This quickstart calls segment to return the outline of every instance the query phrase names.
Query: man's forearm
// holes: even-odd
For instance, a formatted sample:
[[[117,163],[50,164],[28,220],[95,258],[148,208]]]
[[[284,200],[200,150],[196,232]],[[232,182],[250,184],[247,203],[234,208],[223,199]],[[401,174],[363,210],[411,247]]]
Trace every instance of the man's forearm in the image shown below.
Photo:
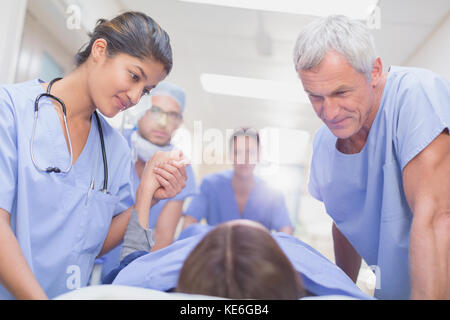
[[[449,240],[450,236],[448,219],[441,215],[442,223],[434,222],[427,223],[415,218],[413,220],[410,236],[410,264],[411,286],[411,299],[450,299],[450,294],[449,255],[450,249]]]
[[[413,214],[413,219],[410,232],[410,257],[411,299],[449,299],[450,283],[449,267],[450,237],[450,199],[449,195],[450,185],[450,136],[447,128],[403,168],[403,187],[408,204]]]

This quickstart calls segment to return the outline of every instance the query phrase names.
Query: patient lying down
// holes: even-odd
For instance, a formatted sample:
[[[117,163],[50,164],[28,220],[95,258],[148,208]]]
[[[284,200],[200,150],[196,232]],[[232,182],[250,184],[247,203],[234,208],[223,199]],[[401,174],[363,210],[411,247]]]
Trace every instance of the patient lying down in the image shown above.
[[[184,230],[177,241],[163,249],[150,253],[153,243],[151,230],[146,230],[140,225],[137,212],[133,211],[124,241],[121,265],[110,273],[106,278],[106,283],[140,287],[165,291],[172,291],[236,299],[298,299],[308,295],[342,295],[362,299],[371,299],[357,288],[350,278],[340,269],[311,247],[294,237],[283,233],[270,233],[259,223],[248,220],[235,220],[213,227],[195,224]]]
[[[297,299],[303,297],[305,293],[300,277],[289,260],[264,226],[256,222],[248,220],[234,220],[220,225],[208,233],[193,250],[186,259],[180,272],[176,291],[186,293],[209,295],[237,299]]]

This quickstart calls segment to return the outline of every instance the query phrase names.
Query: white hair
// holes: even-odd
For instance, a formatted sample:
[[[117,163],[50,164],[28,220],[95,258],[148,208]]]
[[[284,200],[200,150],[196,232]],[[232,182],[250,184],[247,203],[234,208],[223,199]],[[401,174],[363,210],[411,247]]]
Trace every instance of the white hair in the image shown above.
[[[322,60],[329,51],[335,51],[343,55],[354,69],[364,74],[369,82],[371,78],[371,73],[376,56],[374,41],[369,29],[361,22],[353,20],[341,15],[334,15],[316,20],[305,27],[298,36],[294,50],[294,62],[296,71],[305,70],[309,70],[319,65]]]

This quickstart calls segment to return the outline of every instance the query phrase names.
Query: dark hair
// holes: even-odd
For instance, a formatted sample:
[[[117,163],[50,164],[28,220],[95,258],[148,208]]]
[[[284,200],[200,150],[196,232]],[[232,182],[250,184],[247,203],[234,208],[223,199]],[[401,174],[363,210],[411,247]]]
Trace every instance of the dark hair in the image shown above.
[[[140,12],[126,12],[117,16],[111,20],[99,19],[93,32],[89,34],[90,38],[89,43],[83,46],[75,56],[75,63],[77,67],[84,63],[90,56],[93,44],[98,39],[103,38],[107,43],[107,53],[111,58],[118,53],[125,53],[141,59],[150,58],[163,64],[165,71],[169,74],[172,68],[173,63],[172,58],[172,51],[168,34],[150,17]]]
[[[176,291],[186,293],[207,295],[235,299],[297,299],[303,297],[305,294],[300,277],[289,260],[269,233],[264,229],[236,223],[226,223],[219,226],[207,234],[186,259],[181,270]]]

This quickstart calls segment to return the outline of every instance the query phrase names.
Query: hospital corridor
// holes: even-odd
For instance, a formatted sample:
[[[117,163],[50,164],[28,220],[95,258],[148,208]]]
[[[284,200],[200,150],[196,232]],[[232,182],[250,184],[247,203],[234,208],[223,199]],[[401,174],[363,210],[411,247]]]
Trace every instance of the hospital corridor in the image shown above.
[[[17,0],[0,2],[0,232],[0,300],[285,300],[450,300],[450,1],[446,0],[241,0]],[[190,311],[181,307],[179,315]]]

